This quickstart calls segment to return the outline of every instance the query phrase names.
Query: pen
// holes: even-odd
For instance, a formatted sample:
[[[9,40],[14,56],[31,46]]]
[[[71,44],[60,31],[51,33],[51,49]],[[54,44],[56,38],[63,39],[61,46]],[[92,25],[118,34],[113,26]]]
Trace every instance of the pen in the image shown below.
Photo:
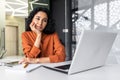
[[[28,63],[24,63],[23,66],[25,69],[28,65]]]

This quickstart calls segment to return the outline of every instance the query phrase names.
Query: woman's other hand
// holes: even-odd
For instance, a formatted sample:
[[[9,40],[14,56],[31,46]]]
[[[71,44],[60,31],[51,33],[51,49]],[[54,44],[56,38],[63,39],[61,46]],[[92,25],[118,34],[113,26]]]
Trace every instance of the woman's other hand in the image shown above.
[[[23,58],[23,59],[19,61],[19,64],[32,63],[32,64],[41,63],[50,63],[50,61],[49,57],[43,57],[41,58]]]
[[[38,63],[37,59],[33,58],[23,58],[23,59],[19,61],[19,64],[32,63],[32,64],[37,63]]]

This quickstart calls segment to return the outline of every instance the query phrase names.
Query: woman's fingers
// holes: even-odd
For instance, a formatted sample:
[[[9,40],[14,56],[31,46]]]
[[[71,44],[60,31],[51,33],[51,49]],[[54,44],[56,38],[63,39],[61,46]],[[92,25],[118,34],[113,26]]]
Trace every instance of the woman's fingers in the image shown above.
[[[26,59],[28,63],[35,63],[34,60],[36,59],[32,58],[28,58]]]
[[[31,22],[30,26],[31,30],[35,30],[35,26],[36,26],[35,22]]]
[[[31,30],[37,34],[41,34],[41,32],[37,29],[36,28],[36,23],[35,22],[31,22],[30,26]]]
[[[20,64],[24,63],[25,59],[24,57],[23,59],[18,62]]]
[[[32,63],[36,63],[36,59],[34,58],[23,58],[23,59],[19,61],[19,64]]]
[[[28,58],[24,58],[17,63],[21,64],[28,63]]]

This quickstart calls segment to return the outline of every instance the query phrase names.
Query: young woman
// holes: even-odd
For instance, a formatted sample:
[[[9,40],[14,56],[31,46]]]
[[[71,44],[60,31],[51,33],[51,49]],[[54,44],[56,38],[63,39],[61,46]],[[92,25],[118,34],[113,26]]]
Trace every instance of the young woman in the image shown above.
[[[50,63],[59,62],[65,61],[65,48],[61,43],[57,34],[55,31],[55,24],[52,19],[51,19],[49,10],[46,8],[36,7],[38,8],[33,9],[28,17],[27,23],[26,26],[26,31],[22,33],[22,41],[23,51],[25,56],[26,57],[19,62],[22,63],[47,63],[52,62]]]

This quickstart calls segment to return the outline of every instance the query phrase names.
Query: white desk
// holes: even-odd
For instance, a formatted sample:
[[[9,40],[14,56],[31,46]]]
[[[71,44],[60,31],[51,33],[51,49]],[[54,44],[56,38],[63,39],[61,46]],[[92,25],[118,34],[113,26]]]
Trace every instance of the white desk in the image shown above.
[[[120,64],[114,64],[110,65],[106,65],[103,67],[91,70],[85,72],[77,73],[79,74],[69,75],[69,76],[66,74],[59,72],[51,70],[41,67],[40,68],[33,71],[29,73],[22,73],[14,72],[10,73],[12,72],[7,72],[4,70],[5,68],[4,66],[0,66],[0,80],[120,80]]]

